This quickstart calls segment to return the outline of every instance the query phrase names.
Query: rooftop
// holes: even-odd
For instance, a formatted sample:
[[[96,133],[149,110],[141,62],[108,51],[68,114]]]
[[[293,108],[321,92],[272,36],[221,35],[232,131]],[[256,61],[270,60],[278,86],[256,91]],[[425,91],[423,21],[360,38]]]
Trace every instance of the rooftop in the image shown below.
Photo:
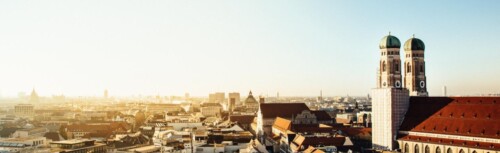
[[[422,132],[429,133],[444,134],[464,136],[469,136],[500,139],[500,97],[410,97],[410,105],[400,129],[402,131]]]

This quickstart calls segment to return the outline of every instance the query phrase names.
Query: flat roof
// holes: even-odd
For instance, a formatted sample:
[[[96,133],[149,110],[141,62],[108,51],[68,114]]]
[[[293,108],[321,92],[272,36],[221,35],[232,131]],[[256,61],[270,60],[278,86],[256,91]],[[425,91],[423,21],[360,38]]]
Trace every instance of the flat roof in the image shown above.
[[[95,141],[96,140],[84,139],[70,139],[72,140],[68,140],[56,141],[50,143],[53,144],[74,144],[87,142],[91,141]]]

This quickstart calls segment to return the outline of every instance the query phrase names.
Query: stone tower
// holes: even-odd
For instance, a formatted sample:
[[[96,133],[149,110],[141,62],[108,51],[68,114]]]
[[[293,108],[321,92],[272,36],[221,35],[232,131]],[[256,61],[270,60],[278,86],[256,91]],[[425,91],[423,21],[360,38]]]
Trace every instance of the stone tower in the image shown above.
[[[381,58],[380,56],[379,70],[377,77],[377,88],[373,89],[371,94],[372,96],[372,144],[374,149],[391,150],[398,148],[396,140],[397,133],[402,122],[404,115],[408,108],[409,102],[409,93],[407,89],[402,87],[401,66],[400,55],[399,51],[401,46],[397,37],[390,35],[383,37],[379,45]]]
[[[422,40],[418,39],[413,36],[413,37],[407,40],[404,45],[405,55],[405,59],[404,70],[405,86],[403,86],[409,90],[411,96],[429,96],[426,88],[427,86],[425,71],[425,65],[424,54],[425,46]]]
[[[379,45],[381,57],[379,64],[379,70],[378,74],[377,87],[380,88],[390,87],[401,88],[402,86],[401,65],[400,54],[400,50],[401,44],[398,38],[389,34],[389,35],[383,37]]]

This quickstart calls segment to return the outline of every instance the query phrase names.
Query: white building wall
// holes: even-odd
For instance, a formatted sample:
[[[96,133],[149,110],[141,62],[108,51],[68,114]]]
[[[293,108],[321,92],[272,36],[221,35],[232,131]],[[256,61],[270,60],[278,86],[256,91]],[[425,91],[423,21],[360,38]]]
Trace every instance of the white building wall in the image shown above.
[[[403,121],[404,117],[409,105],[409,93],[407,89],[401,88],[378,88],[372,90],[372,140],[373,148],[377,149],[388,150],[393,150],[397,148],[396,142],[396,138],[399,127]]]

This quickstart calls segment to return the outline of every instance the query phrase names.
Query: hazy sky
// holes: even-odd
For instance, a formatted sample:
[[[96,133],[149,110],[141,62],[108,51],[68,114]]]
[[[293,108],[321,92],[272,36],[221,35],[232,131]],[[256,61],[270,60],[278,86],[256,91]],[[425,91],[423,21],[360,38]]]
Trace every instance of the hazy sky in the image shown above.
[[[3,96],[14,96],[21,91],[29,93],[34,86],[42,97],[61,93],[71,96],[83,96],[102,95],[104,89],[108,89],[111,96],[160,94],[165,95],[181,95],[188,92],[195,96],[207,96],[209,92],[224,91],[238,91],[245,95],[250,90],[257,94],[274,96],[279,90],[281,96],[309,96],[318,95],[321,88],[326,96],[347,95],[367,95],[375,85],[376,72],[379,55],[379,40],[390,31],[403,43],[414,34],[425,42],[428,88],[430,95],[442,95],[441,88],[446,85],[450,95],[468,95],[500,92],[500,1],[491,0],[475,1],[305,1],[280,0],[266,1],[152,1],[116,1],[90,0],[74,1],[70,0],[52,1],[13,1],[1,0],[0,6],[0,90]]]

